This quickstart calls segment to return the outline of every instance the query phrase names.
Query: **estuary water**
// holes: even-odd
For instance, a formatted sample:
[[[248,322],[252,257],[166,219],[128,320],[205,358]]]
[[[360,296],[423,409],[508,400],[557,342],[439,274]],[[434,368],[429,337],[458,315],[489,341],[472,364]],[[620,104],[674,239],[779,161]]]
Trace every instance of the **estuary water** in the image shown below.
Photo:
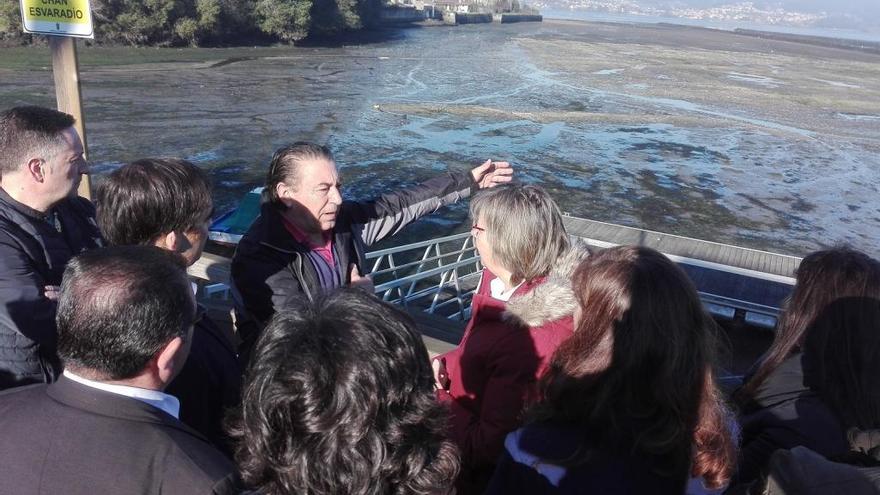
[[[132,49],[131,61],[85,65],[82,74],[90,153],[96,179],[124,162],[145,156],[182,156],[209,170],[215,182],[218,212],[232,207],[245,192],[261,183],[273,149],[296,140],[313,140],[331,145],[337,156],[348,198],[367,199],[390,189],[416,183],[446,169],[466,170],[489,157],[514,163],[519,180],[547,187],[565,212],[582,217],[800,256],[818,247],[847,243],[877,255],[880,236],[880,55],[766,40],[697,28],[627,24],[552,21],[542,23],[389,29],[333,46],[283,47],[191,51],[166,49],[136,62],[145,52]],[[54,102],[50,74],[45,70],[0,70],[0,106]],[[466,205],[458,205],[421,222],[399,241],[466,230]]]

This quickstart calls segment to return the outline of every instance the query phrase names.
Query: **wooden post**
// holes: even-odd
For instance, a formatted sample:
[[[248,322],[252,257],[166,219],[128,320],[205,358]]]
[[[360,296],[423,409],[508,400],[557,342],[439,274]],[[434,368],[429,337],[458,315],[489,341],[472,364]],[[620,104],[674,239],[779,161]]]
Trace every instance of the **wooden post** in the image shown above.
[[[87,159],[88,152],[84,118],[82,110],[76,44],[75,38],[63,36],[48,36],[51,49],[55,89],[58,110],[72,115],[76,120],[75,127],[82,141],[85,159]],[[91,189],[89,176],[85,175],[80,183],[78,194],[81,196],[91,200]]]

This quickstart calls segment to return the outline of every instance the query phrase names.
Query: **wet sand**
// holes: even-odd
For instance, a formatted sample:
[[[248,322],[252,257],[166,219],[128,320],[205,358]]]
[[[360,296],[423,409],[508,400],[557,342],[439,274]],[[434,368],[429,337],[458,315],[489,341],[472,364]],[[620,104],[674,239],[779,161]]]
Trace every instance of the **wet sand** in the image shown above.
[[[218,210],[229,208],[242,193],[261,182],[272,150],[295,139],[311,139],[329,143],[336,151],[350,197],[365,199],[388,188],[412,183],[448,168],[463,170],[487,156],[512,160],[524,181],[539,183],[550,189],[565,211],[583,217],[791,254],[844,242],[876,254],[880,233],[880,56],[688,27],[551,21],[539,24],[489,25],[390,30],[366,43],[332,47],[138,51],[81,49],[82,77],[91,156],[98,176],[129,160],[148,155],[183,155],[210,170],[216,183]],[[22,103],[53,104],[50,72],[36,65],[9,61],[20,53],[0,50],[0,108]],[[442,234],[463,229],[464,205],[419,224],[407,237]]]

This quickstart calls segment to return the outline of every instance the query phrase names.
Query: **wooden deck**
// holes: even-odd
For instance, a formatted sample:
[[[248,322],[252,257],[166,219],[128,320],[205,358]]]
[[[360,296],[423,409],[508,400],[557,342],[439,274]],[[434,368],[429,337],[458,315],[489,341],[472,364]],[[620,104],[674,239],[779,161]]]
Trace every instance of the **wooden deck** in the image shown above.
[[[669,255],[676,261],[684,261],[694,265],[738,273],[763,279],[793,284],[795,270],[800,263],[801,258],[669,234],[573,217],[565,215],[564,222],[569,233],[585,239],[589,243],[597,247],[608,247],[612,245],[638,245],[652,248]]]

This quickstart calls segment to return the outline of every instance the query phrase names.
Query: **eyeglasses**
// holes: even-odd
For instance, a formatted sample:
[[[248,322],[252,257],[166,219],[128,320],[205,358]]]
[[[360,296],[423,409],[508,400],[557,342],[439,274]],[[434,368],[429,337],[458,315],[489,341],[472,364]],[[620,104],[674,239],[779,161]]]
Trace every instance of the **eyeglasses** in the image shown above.
[[[480,227],[476,224],[473,224],[471,228],[472,231],[483,232],[485,232],[485,229]]]

